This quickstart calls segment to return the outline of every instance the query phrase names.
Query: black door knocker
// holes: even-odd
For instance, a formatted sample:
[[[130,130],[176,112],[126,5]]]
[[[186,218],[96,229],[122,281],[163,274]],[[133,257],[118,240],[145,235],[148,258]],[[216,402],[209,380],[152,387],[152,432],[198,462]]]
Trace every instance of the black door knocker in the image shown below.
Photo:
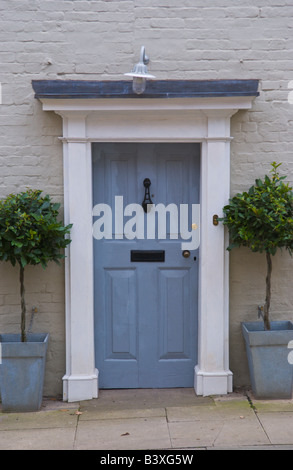
[[[150,197],[150,193],[149,190],[151,183],[150,179],[149,178],[145,178],[143,182],[143,184],[145,188],[145,194],[144,199],[142,203],[142,206],[145,213],[149,212],[148,211],[148,205],[153,203]]]

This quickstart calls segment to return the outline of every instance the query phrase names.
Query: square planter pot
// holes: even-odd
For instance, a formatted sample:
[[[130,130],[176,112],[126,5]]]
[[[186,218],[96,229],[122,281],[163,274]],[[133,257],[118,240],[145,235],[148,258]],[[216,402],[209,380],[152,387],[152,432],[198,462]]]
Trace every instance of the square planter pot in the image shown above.
[[[293,370],[293,365],[288,362],[288,355],[290,351],[287,344],[293,339],[293,323],[290,321],[273,321],[271,324],[271,330],[267,331],[264,330],[263,322],[248,322],[242,323],[242,332],[245,340],[251,384],[253,393],[256,398],[267,399],[279,399],[292,398]]]
[[[1,353],[0,360],[0,387],[2,406],[2,412],[19,412],[38,411],[41,407],[43,391],[46,355],[49,337],[49,334],[27,334],[27,342],[21,342],[19,334],[0,334],[0,341]]]

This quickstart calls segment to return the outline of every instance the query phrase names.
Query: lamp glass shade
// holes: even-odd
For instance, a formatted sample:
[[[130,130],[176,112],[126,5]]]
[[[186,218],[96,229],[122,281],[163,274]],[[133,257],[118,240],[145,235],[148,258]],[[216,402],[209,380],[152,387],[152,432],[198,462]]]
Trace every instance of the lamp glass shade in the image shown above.
[[[133,77],[133,82],[132,89],[133,87],[133,92],[137,94],[141,94],[145,91],[146,85],[146,78],[140,77]]]

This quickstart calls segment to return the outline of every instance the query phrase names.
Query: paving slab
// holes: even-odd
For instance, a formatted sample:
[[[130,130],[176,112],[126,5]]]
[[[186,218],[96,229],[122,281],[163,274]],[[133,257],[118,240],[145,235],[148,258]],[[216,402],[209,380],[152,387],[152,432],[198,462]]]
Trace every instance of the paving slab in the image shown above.
[[[13,430],[30,429],[64,428],[75,428],[77,424],[78,416],[76,413],[77,410],[64,408],[59,408],[61,409],[38,412],[16,413],[0,413],[0,438],[2,436],[1,431]]]
[[[73,450],[77,423],[79,415],[78,416],[79,403],[69,404],[58,400],[50,399],[45,399],[42,404],[41,410],[37,412],[15,413],[0,413],[0,450]]]
[[[226,404],[201,406],[175,407],[166,407],[168,422],[184,421],[205,420],[219,421],[235,419],[241,419],[249,417],[255,418],[255,413],[247,401],[233,402],[230,405]]]
[[[164,417],[162,418],[166,418],[166,410],[163,408],[148,408],[142,409],[138,408],[130,409],[102,409],[100,408],[96,409],[92,408],[91,410],[85,409],[81,404],[80,413],[81,413],[79,418],[80,422],[90,420],[122,419],[137,418]]]
[[[53,427],[48,429],[24,429],[4,431],[0,431],[0,450],[73,450],[76,429],[73,427],[67,427],[63,428],[59,427]]]
[[[293,412],[293,402],[291,401],[284,400],[284,401],[277,400],[273,400],[271,401],[253,401],[253,408],[257,413],[274,412]]]
[[[269,445],[270,441],[264,429],[255,417],[253,418],[246,418],[232,421],[228,420],[225,421],[222,428],[214,442],[214,446],[258,446]]]
[[[156,417],[150,418],[139,418],[96,420],[92,420],[80,421],[77,430],[75,445],[75,450],[81,450],[90,449],[94,450],[141,449],[163,449],[171,447],[168,426],[165,418]]]
[[[293,445],[293,412],[270,412],[266,411],[264,412],[258,412],[258,418],[261,424],[265,430],[271,443],[275,445],[286,445],[290,444]]]
[[[168,424],[170,435],[172,448],[176,449],[203,447],[209,446],[213,446],[215,441],[221,430],[223,425],[222,422],[216,422],[209,420],[202,421],[198,420],[199,421],[186,421],[172,422]]]

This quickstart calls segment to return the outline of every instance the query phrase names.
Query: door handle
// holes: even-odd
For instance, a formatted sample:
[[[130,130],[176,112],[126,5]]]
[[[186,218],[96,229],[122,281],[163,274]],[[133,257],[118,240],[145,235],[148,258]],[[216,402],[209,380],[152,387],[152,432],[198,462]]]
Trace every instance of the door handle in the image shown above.
[[[182,252],[182,256],[185,258],[189,258],[190,256],[190,251],[189,250],[185,250]]]

